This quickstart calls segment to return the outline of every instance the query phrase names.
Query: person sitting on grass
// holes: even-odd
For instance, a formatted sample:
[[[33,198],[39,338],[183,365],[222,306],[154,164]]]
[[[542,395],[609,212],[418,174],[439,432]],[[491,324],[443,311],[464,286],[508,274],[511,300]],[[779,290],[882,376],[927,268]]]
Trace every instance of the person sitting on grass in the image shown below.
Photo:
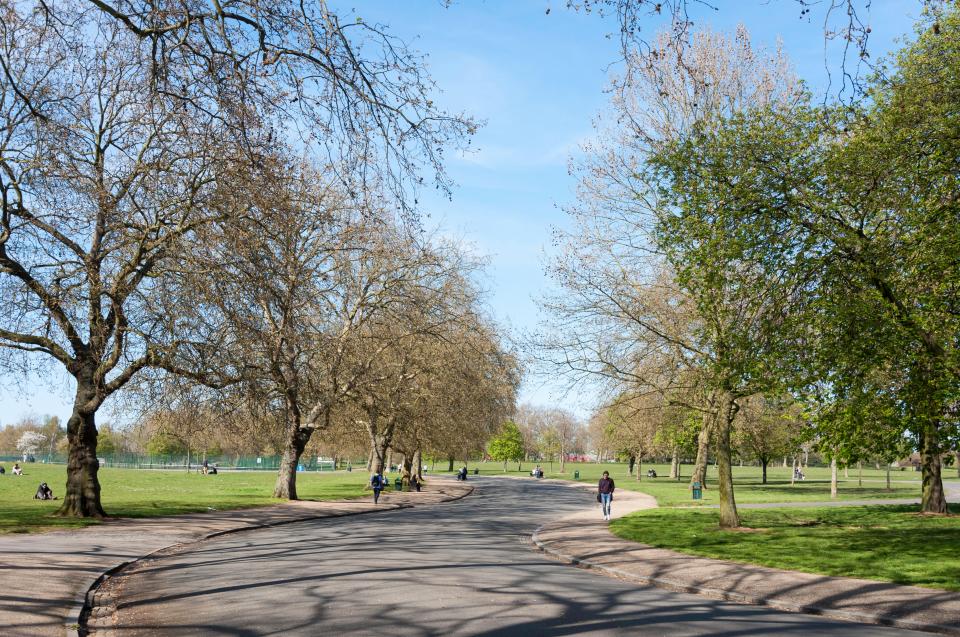
[[[6,471],[5,472],[5,468],[1,465],[0,466],[0,475],[4,475]]]
[[[52,500],[56,499],[53,495],[52,491],[49,487],[46,482],[41,482],[36,493],[34,497],[35,499],[44,500]]]
[[[19,463],[15,463],[12,469],[12,471],[13,475],[22,476],[23,474],[22,468],[20,467]]]

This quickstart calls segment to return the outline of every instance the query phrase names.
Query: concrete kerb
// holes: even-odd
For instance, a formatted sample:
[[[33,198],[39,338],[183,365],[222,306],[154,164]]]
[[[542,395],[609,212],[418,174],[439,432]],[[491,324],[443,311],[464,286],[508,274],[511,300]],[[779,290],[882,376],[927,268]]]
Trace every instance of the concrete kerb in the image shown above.
[[[463,485],[468,489],[463,493],[447,499],[425,505],[403,504],[389,504],[376,509],[309,515],[271,522],[250,524],[208,533],[188,542],[176,542],[156,549],[130,560],[119,562],[91,579],[89,586],[77,596],[68,616],[68,622],[65,627],[67,637],[85,637],[88,633],[85,626],[94,607],[94,603],[97,592],[109,579],[136,563],[179,547],[191,545],[218,537],[242,532],[275,527],[302,522],[321,519],[333,519],[373,513],[380,513],[438,504],[445,504],[462,500],[473,493],[475,485]]]
[[[580,568],[592,570],[624,580],[644,585],[650,585],[674,592],[694,594],[717,600],[752,605],[764,606],[784,611],[809,614],[837,620],[886,626],[952,635],[960,635],[960,627],[955,626],[912,621],[888,617],[874,617],[857,614],[812,605],[795,605],[759,597],[751,596],[715,588],[695,586],[662,578],[646,577],[620,569],[600,564],[555,550],[539,539],[538,535],[545,525],[535,531],[532,538],[534,545],[542,552],[558,560]]]
[[[599,563],[554,549],[539,537],[546,527],[584,517],[588,513],[594,516],[590,510],[567,516],[538,527],[531,536],[532,544],[536,549],[557,560],[578,567],[639,584],[653,586],[674,592],[693,594],[716,600],[751,605],[764,606],[782,611],[809,614],[837,620],[960,636],[960,626],[919,621],[886,616],[857,613],[808,604],[793,604],[781,600],[765,598],[717,588],[700,586],[666,578],[647,576]],[[621,508],[614,517],[619,517],[640,509],[656,507],[655,500],[653,504],[637,502],[640,506],[632,507],[628,506],[626,512]],[[592,489],[589,485],[569,481],[556,481]],[[677,559],[689,559],[685,554],[676,553]]]

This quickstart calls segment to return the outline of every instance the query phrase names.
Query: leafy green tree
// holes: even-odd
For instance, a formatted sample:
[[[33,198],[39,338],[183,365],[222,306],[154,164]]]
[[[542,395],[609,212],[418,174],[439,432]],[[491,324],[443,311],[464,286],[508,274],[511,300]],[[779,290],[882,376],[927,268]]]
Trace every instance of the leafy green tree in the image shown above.
[[[518,461],[518,472],[522,466],[521,462],[525,453],[523,436],[517,424],[511,421],[507,421],[496,436],[489,441],[488,452],[491,458],[504,463],[504,472],[506,472],[506,466],[508,461]]]
[[[716,126],[697,130],[676,149],[687,165],[673,181],[684,198],[694,201],[705,198],[743,212],[738,218],[703,215],[699,219],[717,229],[721,247],[741,271],[756,272],[778,285],[789,272],[798,285],[782,290],[801,299],[808,329],[799,340],[791,370],[794,385],[824,385],[828,401],[883,391],[900,411],[896,420],[843,416],[829,423],[827,434],[839,453],[855,454],[856,445],[843,445],[869,423],[881,430],[899,422],[900,436],[912,436],[921,455],[923,512],[946,512],[940,460],[956,434],[955,407],[960,396],[960,311],[960,270],[955,259],[960,242],[957,157],[960,150],[960,15],[955,7],[934,22],[921,23],[916,39],[870,84],[868,101],[854,109],[814,106],[802,99],[788,109],[759,109],[729,117]]]
[[[767,484],[767,466],[774,458],[786,455],[796,448],[796,441],[802,424],[799,407],[787,398],[774,398],[758,395],[751,397],[745,401],[734,424],[733,438],[735,446],[744,454],[757,460],[761,464],[762,484]]]
[[[170,455],[174,455],[186,453],[186,446],[181,439],[165,432],[159,431],[149,439],[147,446],[147,452],[152,455],[158,455],[163,456]]]
[[[102,455],[112,455],[119,451],[122,443],[119,439],[120,434],[113,429],[109,424],[104,424],[99,427],[97,452]]]

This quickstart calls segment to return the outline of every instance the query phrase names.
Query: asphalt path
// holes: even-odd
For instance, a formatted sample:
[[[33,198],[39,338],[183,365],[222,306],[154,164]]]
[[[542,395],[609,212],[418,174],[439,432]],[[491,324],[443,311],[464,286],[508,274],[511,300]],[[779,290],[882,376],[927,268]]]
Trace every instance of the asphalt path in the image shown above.
[[[602,576],[554,561],[533,550],[529,539],[536,526],[568,513],[596,506],[589,492],[564,484],[473,476],[478,489],[460,502],[329,520],[310,521],[225,536],[190,545],[173,554],[140,563],[116,583],[120,602],[113,630],[97,630],[96,635],[375,635],[379,637],[473,635],[742,635],[906,635],[909,631],[825,620],[821,618],[711,600],[699,596],[674,593]]]

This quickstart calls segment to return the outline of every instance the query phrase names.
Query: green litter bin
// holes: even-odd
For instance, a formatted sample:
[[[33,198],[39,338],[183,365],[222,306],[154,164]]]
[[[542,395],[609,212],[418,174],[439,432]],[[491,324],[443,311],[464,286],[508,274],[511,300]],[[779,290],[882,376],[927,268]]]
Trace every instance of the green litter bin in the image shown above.
[[[692,493],[692,497],[694,500],[698,500],[702,499],[702,490],[700,482],[695,482],[691,485]]]
[[[398,491],[402,491],[403,482],[402,477],[397,477],[394,482],[395,489]]]
[[[580,474],[579,470],[576,470],[574,473],[574,478],[575,480],[579,480],[580,478]]]

